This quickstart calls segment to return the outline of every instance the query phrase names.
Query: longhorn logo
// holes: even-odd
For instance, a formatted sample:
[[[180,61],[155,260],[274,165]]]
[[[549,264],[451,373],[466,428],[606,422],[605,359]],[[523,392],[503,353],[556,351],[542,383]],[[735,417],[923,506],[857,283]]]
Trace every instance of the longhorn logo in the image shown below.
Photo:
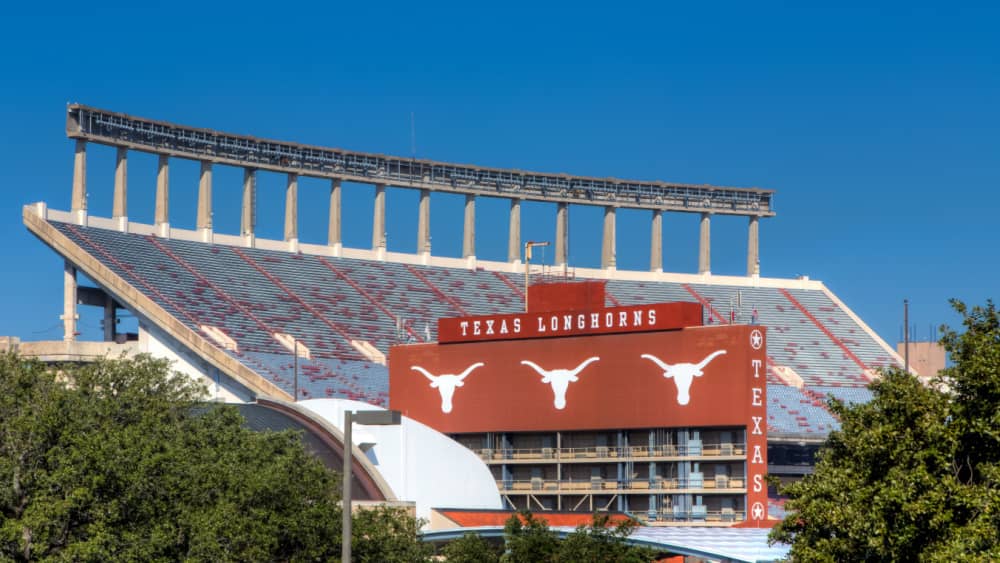
[[[657,364],[660,368],[664,370],[663,377],[673,379],[676,385],[678,393],[677,398],[678,405],[687,405],[690,399],[689,391],[694,377],[698,377],[702,376],[704,367],[716,357],[720,355],[726,354],[726,350],[719,350],[710,354],[698,364],[688,363],[667,364],[655,356],[648,354],[642,354],[641,358],[650,360]]]
[[[591,357],[572,370],[566,369],[560,369],[546,370],[531,361],[526,360],[522,360],[520,364],[529,366],[542,376],[542,383],[550,384],[554,393],[554,405],[556,409],[561,410],[565,408],[566,404],[566,394],[569,383],[578,381],[577,375],[588,365],[593,362],[598,361],[600,357]]]
[[[424,375],[431,382],[429,387],[438,389],[441,397],[441,409],[443,413],[450,413],[453,407],[452,402],[453,396],[456,388],[464,385],[463,380],[474,370],[486,364],[480,362],[473,364],[460,374],[441,374],[436,376],[430,373],[420,366],[411,366],[411,370],[418,371]]]

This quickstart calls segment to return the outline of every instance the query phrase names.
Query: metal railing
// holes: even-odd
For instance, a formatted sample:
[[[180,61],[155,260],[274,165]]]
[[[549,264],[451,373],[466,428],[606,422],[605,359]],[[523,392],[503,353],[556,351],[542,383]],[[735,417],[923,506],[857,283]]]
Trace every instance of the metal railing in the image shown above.
[[[615,446],[599,446],[572,448],[531,448],[479,449],[474,451],[486,461],[507,460],[558,460],[563,461],[585,459],[653,458],[664,457],[721,457],[725,456],[742,457],[747,451],[744,443],[690,445],[683,447],[672,445],[619,447]]]

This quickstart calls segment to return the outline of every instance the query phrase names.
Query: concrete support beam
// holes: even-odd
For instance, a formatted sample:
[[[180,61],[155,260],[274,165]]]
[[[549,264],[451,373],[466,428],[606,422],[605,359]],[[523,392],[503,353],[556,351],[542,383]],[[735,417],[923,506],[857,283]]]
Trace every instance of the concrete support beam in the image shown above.
[[[251,238],[255,236],[256,218],[256,170],[251,168],[245,168],[244,171],[242,191],[241,218],[241,228],[240,232],[243,237]]]
[[[338,179],[331,180],[330,197],[328,235],[328,244],[334,248],[335,254],[339,255],[340,250],[342,249],[341,196],[341,181]]]
[[[169,157],[166,155],[160,155],[158,161],[155,202],[154,223],[162,236],[166,236],[169,232]]]
[[[662,239],[663,230],[662,223],[662,216],[663,214],[661,210],[654,210],[652,215],[651,232],[650,271],[659,273],[663,271],[663,262]]]
[[[202,233],[203,237],[210,236],[213,226],[212,195],[212,163],[208,161],[202,161],[201,166],[199,188],[197,218],[196,228]]]
[[[79,214],[85,215],[87,208],[86,164],[86,140],[78,139],[75,146],[73,180],[72,187],[71,210]]]
[[[297,215],[298,205],[297,201],[298,183],[298,174],[291,173],[287,175],[285,210],[284,241],[295,244],[298,240],[298,226]]]
[[[509,234],[508,253],[508,261],[512,263],[519,263],[521,259],[521,200],[517,199],[511,199],[510,204]]]
[[[699,251],[699,265],[698,274],[710,274],[711,269],[710,265],[711,259],[710,236],[710,218],[711,214],[706,212],[701,214],[700,228]]]
[[[464,216],[463,245],[463,258],[475,258],[475,195],[467,194],[465,199]]]
[[[375,187],[374,212],[373,221],[372,246],[373,250],[385,250],[387,244],[386,237],[387,239],[385,220],[385,185],[377,184]]]
[[[62,317],[64,328],[64,341],[68,342],[72,342],[76,340],[78,315],[77,312],[77,274],[76,269],[70,261],[64,261],[64,311]]]
[[[128,150],[124,147],[118,147],[114,180],[114,189],[112,219],[118,219],[127,217],[127,164]]]
[[[565,267],[568,263],[568,204],[563,202],[557,203],[556,227],[556,231],[554,244],[555,248],[555,266],[560,267]]]
[[[115,339],[117,331],[116,323],[117,321],[115,300],[108,294],[105,295],[103,323],[104,325],[104,342],[113,342]]]
[[[606,206],[604,210],[603,236],[602,245],[602,260],[601,265],[602,269],[615,269],[616,265],[616,208],[613,206]]]
[[[421,189],[420,194],[418,213],[417,254],[424,255],[429,255],[431,251],[430,220],[430,190],[426,189]]]
[[[759,266],[759,216],[752,216],[749,218],[748,237],[747,264],[747,276],[760,275]]]

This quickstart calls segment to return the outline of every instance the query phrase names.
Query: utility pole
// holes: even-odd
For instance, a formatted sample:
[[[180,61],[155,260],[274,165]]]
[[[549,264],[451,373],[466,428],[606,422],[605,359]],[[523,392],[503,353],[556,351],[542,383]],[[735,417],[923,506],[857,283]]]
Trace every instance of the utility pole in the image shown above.
[[[293,386],[293,402],[297,402],[298,398],[298,343],[297,339],[293,339],[293,371],[294,375]]]

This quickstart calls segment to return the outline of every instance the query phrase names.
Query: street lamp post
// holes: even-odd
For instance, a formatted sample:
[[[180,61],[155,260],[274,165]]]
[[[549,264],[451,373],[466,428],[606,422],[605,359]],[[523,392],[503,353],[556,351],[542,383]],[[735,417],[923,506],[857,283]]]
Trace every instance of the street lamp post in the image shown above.
[[[542,242],[529,241],[525,243],[525,312],[528,312],[528,292],[530,268],[530,263],[532,255],[531,249],[534,247],[547,247],[550,243],[546,241]]]
[[[352,525],[351,497],[352,452],[352,425],[356,422],[363,425],[401,425],[401,411],[388,410],[372,411],[355,411],[345,410],[344,417],[343,444],[344,448],[343,463],[343,488],[342,499],[343,505],[342,528],[342,551],[341,562],[346,563],[351,563]]]

